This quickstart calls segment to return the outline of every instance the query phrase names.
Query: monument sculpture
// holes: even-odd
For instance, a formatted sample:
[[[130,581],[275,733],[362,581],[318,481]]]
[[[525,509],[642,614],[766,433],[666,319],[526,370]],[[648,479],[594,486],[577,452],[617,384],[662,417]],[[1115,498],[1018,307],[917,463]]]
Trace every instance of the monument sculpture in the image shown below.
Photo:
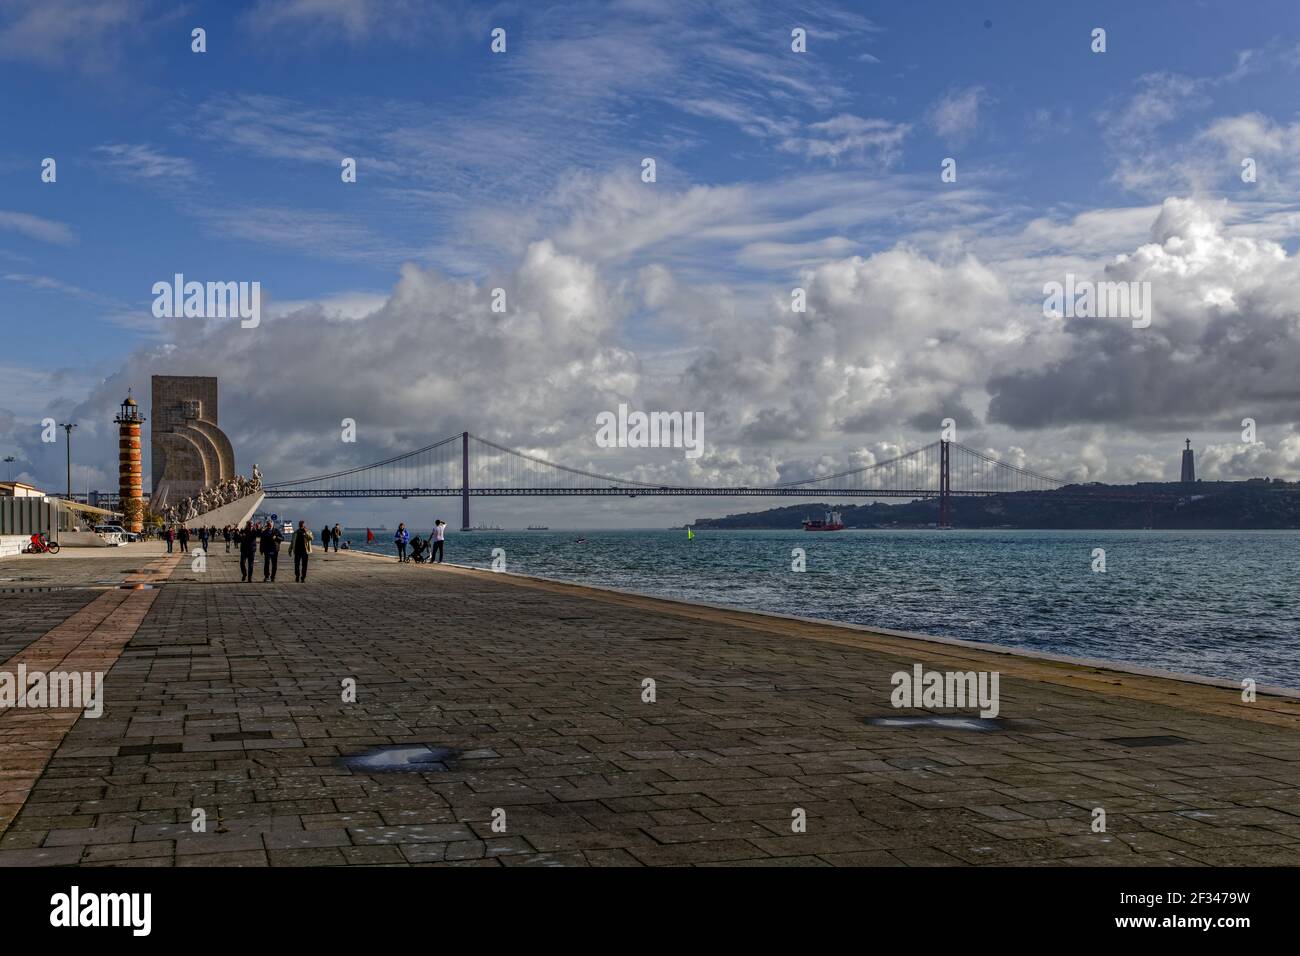
[[[223,480],[213,487],[203,489],[199,493],[164,506],[161,513],[167,525],[186,523],[217,509],[261,492],[262,488],[261,471],[255,463],[252,479],[238,475]]]
[[[200,376],[152,376],[151,436],[152,482],[151,507],[161,513],[172,503],[188,499],[197,500],[202,493],[215,488],[235,478],[233,447],[218,425],[218,390],[216,377]]]

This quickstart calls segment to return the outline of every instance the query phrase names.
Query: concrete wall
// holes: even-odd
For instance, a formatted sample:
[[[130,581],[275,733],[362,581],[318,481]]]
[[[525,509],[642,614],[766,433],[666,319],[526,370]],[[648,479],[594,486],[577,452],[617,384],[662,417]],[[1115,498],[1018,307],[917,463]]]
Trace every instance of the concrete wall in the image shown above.
[[[54,537],[56,516],[56,506],[46,498],[0,496],[0,534],[29,537],[32,533],[43,532],[49,537]]]

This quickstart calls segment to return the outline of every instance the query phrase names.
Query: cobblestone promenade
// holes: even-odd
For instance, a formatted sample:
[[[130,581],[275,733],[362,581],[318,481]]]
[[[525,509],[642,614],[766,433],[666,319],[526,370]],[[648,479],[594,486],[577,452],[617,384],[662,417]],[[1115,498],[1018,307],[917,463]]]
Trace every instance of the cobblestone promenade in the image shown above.
[[[0,668],[106,670],[104,716],[93,720],[74,711],[7,710],[0,715],[0,865],[679,865],[1300,864],[1300,701],[1274,697],[1243,704],[1237,691],[838,628],[693,607],[452,568],[428,568],[354,554],[314,555],[308,583],[297,585],[286,553],[275,584],[239,583],[236,556],[216,547],[203,574],[153,545],[83,555],[0,559]],[[1002,726],[990,730],[870,725],[867,718],[915,714],[890,707],[891,674],[918,664],[938,670],[999,670]],[[1094,807],[1105,810],[1106,832],[1093,832]],[[344,701],[348,679],[355,680],[355,702]]]

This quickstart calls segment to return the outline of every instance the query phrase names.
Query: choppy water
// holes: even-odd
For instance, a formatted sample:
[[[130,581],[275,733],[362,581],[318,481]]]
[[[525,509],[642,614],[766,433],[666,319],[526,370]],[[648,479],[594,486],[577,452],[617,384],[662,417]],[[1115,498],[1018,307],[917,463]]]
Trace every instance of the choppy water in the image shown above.
[[[671,597],[933,634],[1237,680],[1250,676],[1260,682],[1300,688],[1300,532],[849,531],[830,533],[791,531],[704,531],[688,542],[685,531],[450,532],[447,542],[447,561],[490,568],[493,548],[504,548],[508,570]],[[791,572],[792,548],[806,550],[807,571]],[[370,549],[393,555],[391,532],[383,532]],[[1106,573],[1092,571],[1094,548],[1106,549]],[[347,536],[364,549],[364,533]]]

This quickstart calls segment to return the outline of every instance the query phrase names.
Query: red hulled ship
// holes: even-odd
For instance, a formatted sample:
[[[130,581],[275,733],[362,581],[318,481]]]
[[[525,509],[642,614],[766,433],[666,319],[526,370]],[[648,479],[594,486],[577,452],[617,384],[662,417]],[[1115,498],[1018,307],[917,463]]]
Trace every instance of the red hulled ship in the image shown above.
[[[844,528],[840,513],[835,511],[827,511],[823,519],[806,519],[801,523],[804,531],[838,531]]]

